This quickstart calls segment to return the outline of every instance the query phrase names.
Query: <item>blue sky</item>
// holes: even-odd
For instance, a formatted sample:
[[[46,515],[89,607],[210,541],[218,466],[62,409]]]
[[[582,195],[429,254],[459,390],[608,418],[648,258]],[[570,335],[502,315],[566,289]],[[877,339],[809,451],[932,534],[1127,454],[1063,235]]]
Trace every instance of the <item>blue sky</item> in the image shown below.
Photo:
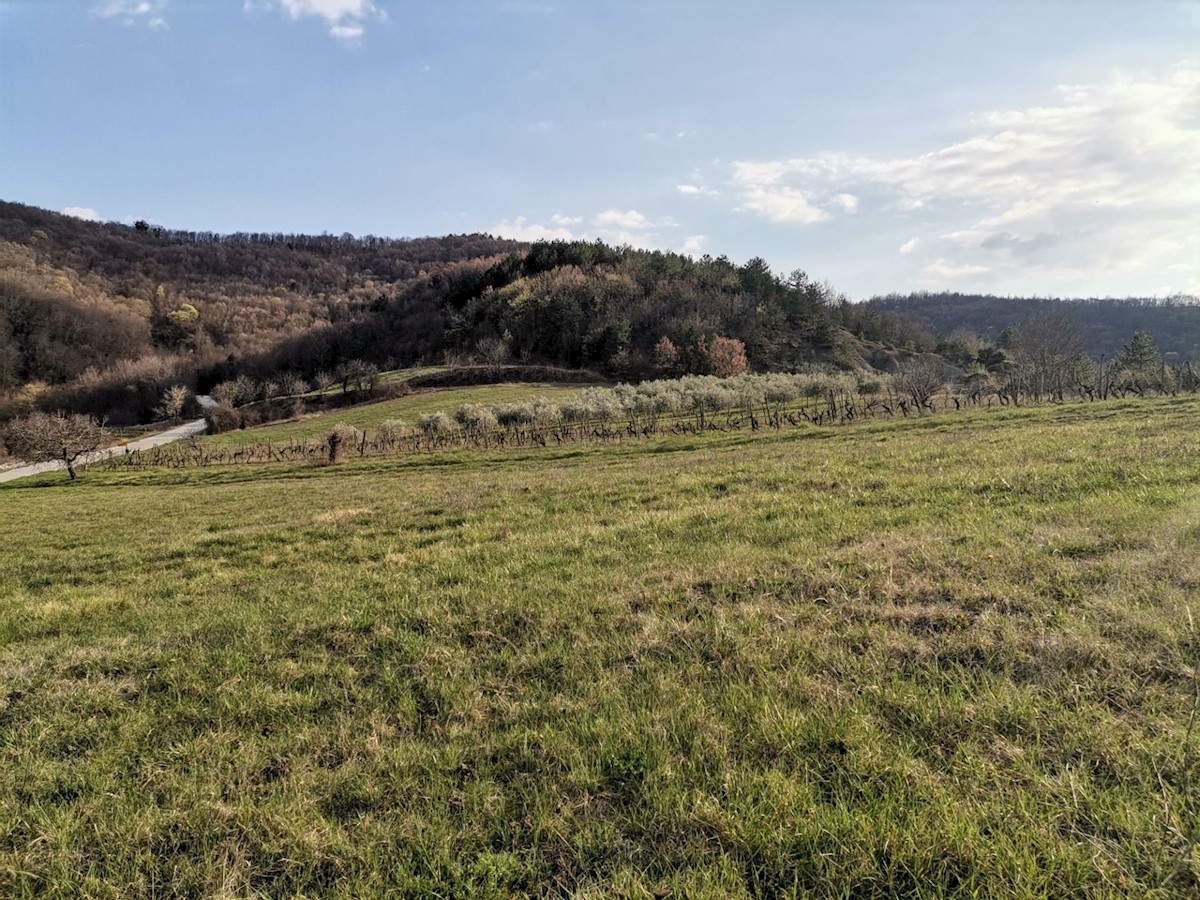
[[[105,220],[146,219],[172,227],[226,231],[302,231],[406,236],[484,231],[521,238],[582,237],[745,259],[762,255],[778,272],[801,268],[857,299],[879,292],[936,289],[1048,295],[1200,294],[1200,2],[1073,0],[1069,2],[726,2],[523,0],[0,0],[0,197]]]

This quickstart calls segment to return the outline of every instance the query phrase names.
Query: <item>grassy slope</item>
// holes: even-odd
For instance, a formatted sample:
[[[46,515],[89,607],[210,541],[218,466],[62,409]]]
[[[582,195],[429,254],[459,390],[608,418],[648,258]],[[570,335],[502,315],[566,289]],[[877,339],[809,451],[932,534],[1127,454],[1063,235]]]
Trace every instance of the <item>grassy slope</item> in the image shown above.
[[[393,400],[365,404],[327,412],[294,421],[229,432],[204,438],[213,445],[234,446],[270,441],[279,442],[308,438],[319,438],[335,424],[344,423],[360,428],[372,428],[389,419],[403,419],[413,426],[418,415],[440,411],[452,414],[460,406],[472,404],[494,404],[523,402],[542,396],[557,398],[581,390],[579,386],[545,383],[504,383],[445,389],[423,389]]]
[[[1199,644],[1185,612],[1200,583],[1200,449],[1195,430],[1198,402],[1018,410],[755,436],[741,434],[510,454],[464,452],[340,466],[89,475],[75,487],[0,487],[7,545],[0,552],[0,895],[292,894],[362,896],[390,889],[441,896],[559,893],[710,896],[1143,896],[1167,877],[1200,804],[1186,798],[1184,740]]]

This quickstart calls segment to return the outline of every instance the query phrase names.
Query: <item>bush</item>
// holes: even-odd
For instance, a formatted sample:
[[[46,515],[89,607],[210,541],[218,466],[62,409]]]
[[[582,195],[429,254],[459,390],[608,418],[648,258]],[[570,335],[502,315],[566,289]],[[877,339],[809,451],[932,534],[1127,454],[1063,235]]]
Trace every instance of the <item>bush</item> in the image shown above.
[[[210,433],[216,434],[236,430],[242,427],[243,422],[241,413],[230,405],[226,403],[220,403],[216,406],[209,408],[205,414],[207,429]]]
[[[467,435],[478,436],[495,430],[497,426],[497,417],[490,408],[478,405],[461,406],[455,413],[454,418]]]
[[[377,428],[377,441],[382,446],[393,448],[409,430],[407,423],[398,419],[390,419],[382,422]]]
[[[422,414],[418,419],[417,425],[419,429],[426,438],[431,439],[450,433],[454,430],[454,422],[444,413],[438,412],[429,414]]]

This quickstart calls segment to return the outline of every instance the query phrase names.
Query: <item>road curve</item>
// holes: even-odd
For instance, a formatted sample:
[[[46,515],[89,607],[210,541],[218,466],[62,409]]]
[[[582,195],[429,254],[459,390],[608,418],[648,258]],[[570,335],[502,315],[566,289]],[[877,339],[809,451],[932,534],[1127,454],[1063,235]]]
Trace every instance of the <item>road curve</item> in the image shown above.
[[[106,448],[89,455],[77,464],[81,466],[130,451],[148,449],[177,441],[203,433],[208,426],[204,417],[181,424],[171,429],[130,442],[126,445]],[[65,469],[61,460],[31,465],[0,471],[0,484],[43,473]],[[207,395],[197,395],[196,399],[202,409],[208,409],[217,404]]]

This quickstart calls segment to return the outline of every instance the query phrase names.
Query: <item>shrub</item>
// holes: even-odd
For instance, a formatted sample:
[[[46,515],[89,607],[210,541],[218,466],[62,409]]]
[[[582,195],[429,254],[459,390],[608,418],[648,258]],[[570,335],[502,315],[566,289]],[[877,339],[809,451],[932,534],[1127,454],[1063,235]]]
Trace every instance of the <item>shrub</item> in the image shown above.
[[[478,405],[467,405],[459,408],[454,415],[454,419],[467,435],[478,436],[495,430],[497,426],[497,418],[490,408]]]
[[[438,413],[423,414],[418,418],[417,425],[426,438],[432,439],[449,433],[454,430],[454,423],[445,413],[437,412]]]
[[[379,424],[377,431],[377,440],[380,445],[392,448],[398,443],[409,430],[408,424],[402,420],[396,419],[388,419]]]
[[[216,406],[209,408],[205,414],[208,432],[216,434],[236,430],[242,426],[242,417],[240,412],[227,403],[220,403]]]

